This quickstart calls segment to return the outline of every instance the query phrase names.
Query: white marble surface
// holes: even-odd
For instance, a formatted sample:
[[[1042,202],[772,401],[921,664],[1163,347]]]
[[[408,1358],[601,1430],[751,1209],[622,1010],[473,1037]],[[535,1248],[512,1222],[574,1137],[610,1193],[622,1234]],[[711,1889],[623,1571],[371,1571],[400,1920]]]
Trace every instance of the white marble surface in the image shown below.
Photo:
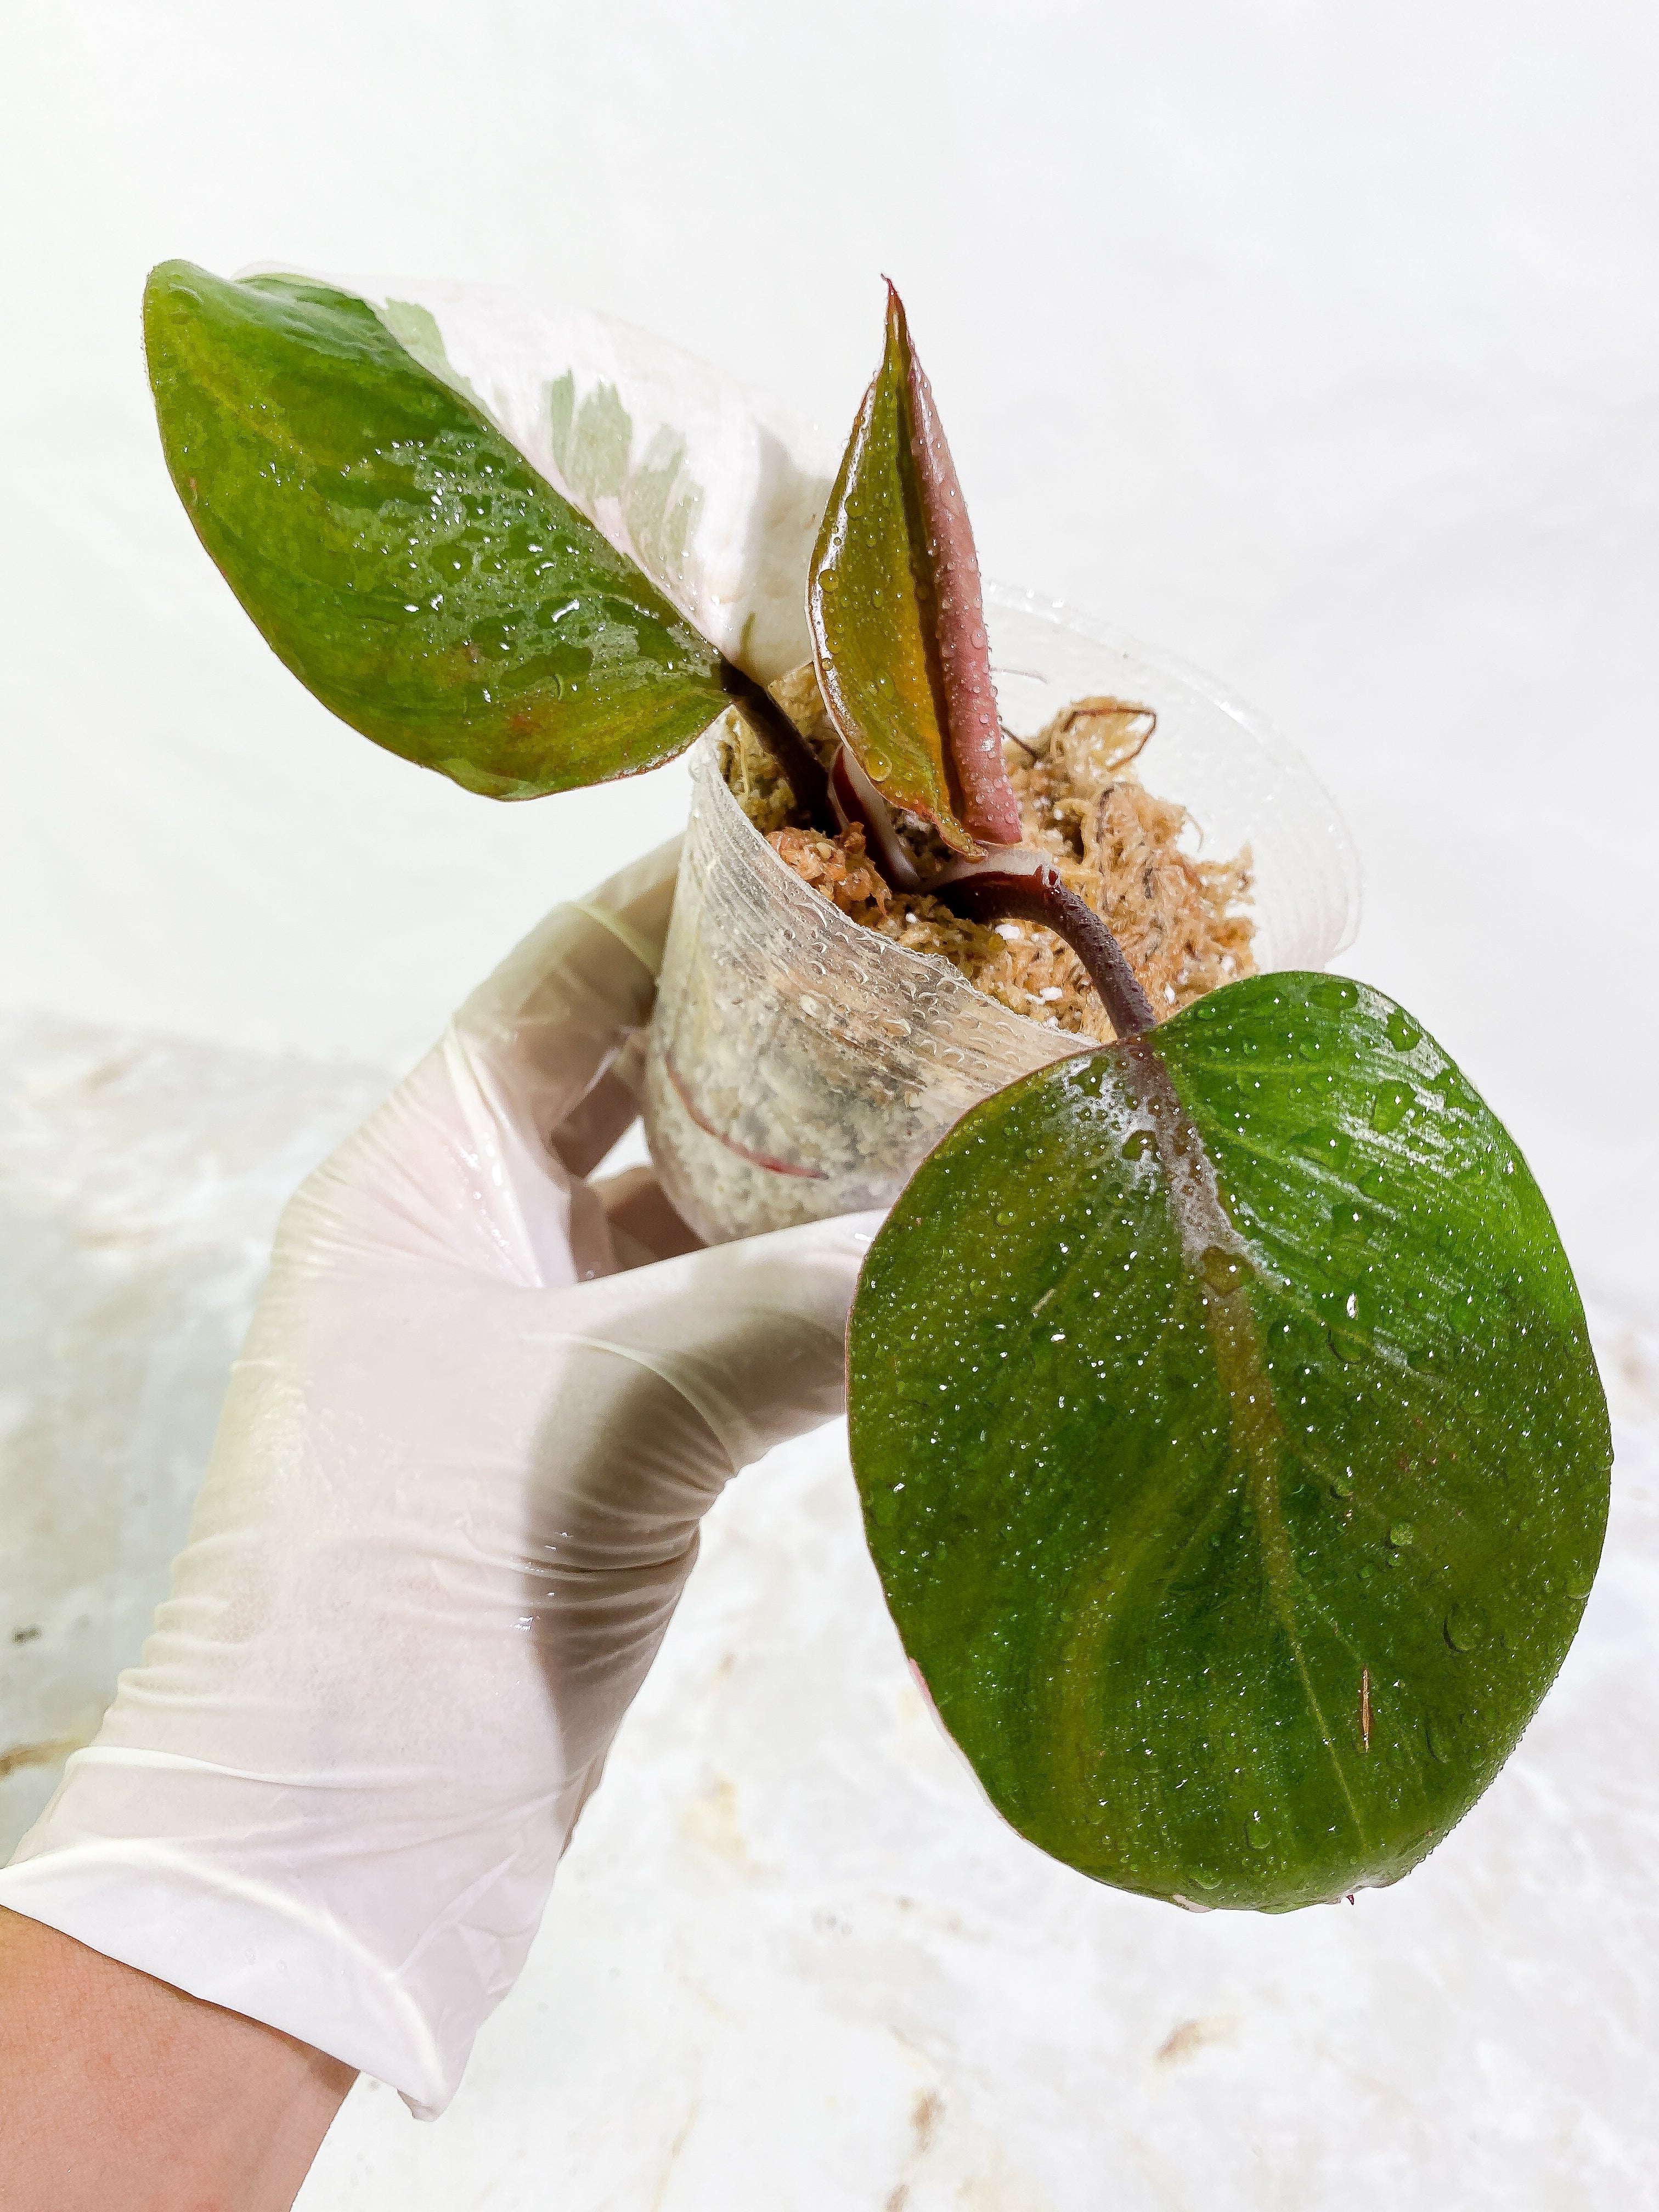
[[[0,1863],[50,1794],[68,1750],[94,1731],[119,1668],[135,1656],[185,1530],[213,1433],[229,1361],[246,1325],[280,1205],[307,1168],[357,1121],[386,1086],[384,1077],[288,1058],[262,1058],[48,1018],[0,1019]]]
[[[1602,1310],[1594,1318],[1620,1452],[1607,1559],[1565,1674],[1513,1762],[1466,1824],[1401,1887],[1282,1919],[1195,1916],[1092,1887],[1001,1828],[927,1718],[909,1680],[860,1537],[839,1434],[829,1431],[747,1474],[715,1510],[688,1597],[570,1851],[525,1978],[487,2030],[450,2113],[424,2128],[382,2087],[355,2090],[301,2198],[304,2212],[1384,2212],[1417,2204],[1508,2212],[1638,2212],[1659,2202],[1652,2056],[1659,2034],[1659,1348],[1635,1325]],[[374,1074],[42,1022],[0,1028],[0,1517],[25,1538],[0,1554],[0,1746],[79,1733],[138,1636],[204,1455],[218,1391],[284,1191],[375,1093]],[[0,1781],[0,1844],[17,1831],[51,1784],[50,1762]]]

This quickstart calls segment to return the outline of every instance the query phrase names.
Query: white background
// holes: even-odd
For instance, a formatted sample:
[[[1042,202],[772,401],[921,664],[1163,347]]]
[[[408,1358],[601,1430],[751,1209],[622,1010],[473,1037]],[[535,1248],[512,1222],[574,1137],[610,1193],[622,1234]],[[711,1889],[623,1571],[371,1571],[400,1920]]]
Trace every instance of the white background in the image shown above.
[[[60,1400],[54,1480],[126,1461],[158,1422],[183,1499],[289,1158],[190,1139],[188,1084],[256,1150],[263,1113],[301,1146],[428,1040],[460,993],[542,909],[678,825],[682,774],[521,808],[495,808],[378,753],[325,716],[268,654],[193,541],[161,465],[138,347],[144,270],[177,254],[225,273],[254,259],[535,283],[653,326],[840,428],[878,356],[883,270],[902,284],[994,574],[1066,599],[1209,667],[1298,741],[1340,799],[1367,866],[1367,922],[1346,964],[1403,998],[1459,1055],[1528,1149],[1589,1294],[1622,1439],[1610,1562],[1561,1686],[1491,1796],[1413,1881],[1348,1913],[1195,1923],[1076,1883],[991,1826],[914,1711],[834,1455],[738,1485],[559,1887],[549,1929],[448,2119],[417,2131],[382,2090],[355,2095],[306,2202],[682,2212],[1059,2212],[1647,2205],[1653,2196],[1653,1626],[1659,1576],[1654,1364],[1659,1169],[1650,927],[1659,690],[1659,12],[1605,0],[1358,7],[1217,0],[834,4],[295,0],[277,7],[61,0],[8,20],[0,136],[6,500],[0,562],[0,1004],[96,1025],[32,1045],[64,1261],[8,1324],[15,1386]],[[146,1122],[107,1024],[175,1035]],[[262,1048],[342,1063],[279,1075]]]
[[[12,15],[6,59],[3,408],[8,501],[0,543],[0,1002],[375,1062],[411,1057],[473,978],[544,906],[677,823],[681,774],[523,808],[493,807],[375,751],[330,720],[268,654],[195,544],[159,460],[138,345],[144,270],[175,254],[225,273],[254,258],[539,283],[654,327],[839,427],[878,356],[883,270],[903,285],[974,508],[986,569],[1117,621],[1218,674],[1303,744],[1345,806],[1367,863],[1369,920],[1347,964],[1403,998],[1462,1058],[1529,1152],[1589,1291],[1651,1312],[1659,1231],[1650,903],[1659,713],[1659,15],[1638,0],[1332,6],[1286,1],[843,0],[829,6],[653,0],[293,0],[281,8],[60,3]]]

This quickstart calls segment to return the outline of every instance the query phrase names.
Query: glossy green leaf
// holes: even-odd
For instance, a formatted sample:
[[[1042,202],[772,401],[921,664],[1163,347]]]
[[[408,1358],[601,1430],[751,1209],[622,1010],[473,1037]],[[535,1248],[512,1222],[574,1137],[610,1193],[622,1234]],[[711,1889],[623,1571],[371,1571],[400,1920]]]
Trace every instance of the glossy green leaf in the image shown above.
[[[830,496],[809,573],[807,607],[820,683],[836,725],[887,802],[933,820],[955,851],[978,858],[981,842],[1018,842],[1019,814],[1002,766],[1001,738],[970,526],[930,388],[913,351],[902,305],[891,285],[882,366],[865,396]]]
[[[1050,1066],[976,1107],[918,1170],[868,1255],[851,1321],[849,1418],[869,1538],[903,1643],[998,1808],[1031,1840],[1103,1881],[1194,1904],[1282,1910],[1398,1879],[1440,1839],[1492,1779],[1554,1676],[1576,1630],[1603,1540],[1610,1460],[1607,1414],[1574,1283],[1541,1196],[1509,1136],[1436,1042],[1382,995],[1336,977],[1275,975],[1231,984],[1142,1039]]]
[[[155,270],[145,294],[145,340],[164,449],[173,481],[203,542],[274,651],[329,709],[386,748],[494,798],[526,798],[649,769],[681,750],[724,706],[719,658],[635,567],[565,501],[465,399],[413,360],[363,302],[322,284],[283,276],[228,283],[182,262]]]

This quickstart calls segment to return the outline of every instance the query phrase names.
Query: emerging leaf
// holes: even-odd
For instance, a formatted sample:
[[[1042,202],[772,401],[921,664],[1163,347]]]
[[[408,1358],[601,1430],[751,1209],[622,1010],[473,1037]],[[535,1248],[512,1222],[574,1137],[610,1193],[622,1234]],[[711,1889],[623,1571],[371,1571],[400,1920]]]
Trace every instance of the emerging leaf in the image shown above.
[[[386,748],[494,798],[526,798],[650,769],[682,750],[724,706],[720,659],[626,558],[543,480],[473,405],[413,360],[364,303],[323,284],[275,276],[229,283],[184,263],[154,270],[145,293],[145,342],[165,453],[176,487],[208,550],[277,655],[331,711]]]
[[[1145,1037],[1044,1069],[975,1108],[921,1166],[869,1253],[851,1321],[849,1417],[869,1538],[896,1622],[945,1721],[1006,1817],[1040,1846],[1105,1882],[1182,1902],[1280,1911],[1399,1878],[1440,1839],[1493,1778],[1553,1677],[1575,1632],[1603,1541],[1611,1454],[1606,1411],[1571,1275],[1540,1193],[1506,1133],[1434,1041],[1382,995],[1338,978],[1279,974],[1228,985]]]
[[[928,384],[912,349],[902,303],[890,283],[884,359],[861,404],[825,514],[808,579],[808,612],[820,682],[837,727],[887,801],[933,820],[953,849],[975,859],[985,843],[1015,844],[1022,833],[1018,807],[1003,769],[1000,733],[971,526]]]

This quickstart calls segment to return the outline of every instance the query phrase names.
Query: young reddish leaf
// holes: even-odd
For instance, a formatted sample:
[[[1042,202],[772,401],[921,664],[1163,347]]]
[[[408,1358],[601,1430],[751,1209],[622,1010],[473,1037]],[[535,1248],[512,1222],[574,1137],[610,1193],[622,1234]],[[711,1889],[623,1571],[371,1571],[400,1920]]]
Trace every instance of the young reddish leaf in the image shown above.
[[[984,844],[1016,844],[1021,835],[1018,806],[1006,777],[971,526],[927,380],[915,356],[901,301],[890,283],[886,342],[882,364],[860,406],[824,519],[809,574],[808,608],[820,681],[836,726],[886,801],[931,818],[954,850],[976,859]]]
[[[976,552],[966,506],[928,380],[911,345],[902,301],[889,283],[889,319],[896,325],[908,369],[911,448],[926,529],[926,551],[933,592],[933,619],[944,694],[947,737],[964,823],[973,837],[993,845],[1016,845],[1023,834],[1018,806],[1004,768],[1000,720],[989,660]]]

